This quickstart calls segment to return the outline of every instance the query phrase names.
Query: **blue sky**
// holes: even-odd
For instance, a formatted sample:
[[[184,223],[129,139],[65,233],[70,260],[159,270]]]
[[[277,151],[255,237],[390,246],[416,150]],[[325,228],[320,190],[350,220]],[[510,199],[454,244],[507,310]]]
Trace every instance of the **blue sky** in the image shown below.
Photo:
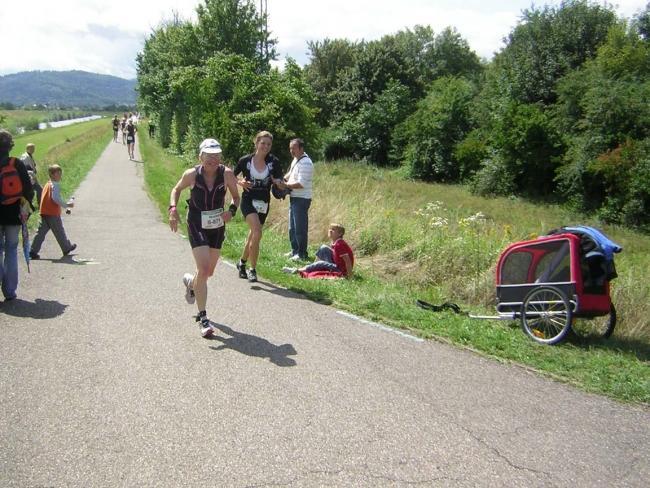
[[[175,10],[182,18],[193,19],[199,0],[132,0],[126,3],[101,0],[6,0],[0,11],[0,45],[8,46],[0,60],[0,75],[29,70],[60,70],[77,69],[129,78],[135,78],[135,55],[141,50],[146,36],[163,20],[171,18]],[[483,0],[402,0],[398,1],[364,0],[267,0],[270,18],[269,27],[278,40],[279,64],[289,55],[302,64],[308,61],[306,41],[328,38],[346,38],[351,40],[374,39],[418,24],[430,25],[436,33],[448,26],[455,27],[478,55],[488,59],[503,46],[503,40],[517,23],[523,9],[530,8],[532,1],[508,0],[501,1]],[[644,8],[649,0],[620,0],[614,3],[619,15],[629,18]],[[558,5],[560,1],[535,1],[536,5]]]

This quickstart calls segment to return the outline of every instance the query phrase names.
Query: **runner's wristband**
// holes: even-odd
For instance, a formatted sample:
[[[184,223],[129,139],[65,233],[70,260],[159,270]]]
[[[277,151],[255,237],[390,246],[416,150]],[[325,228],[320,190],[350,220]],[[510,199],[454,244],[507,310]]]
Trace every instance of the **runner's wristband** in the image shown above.
[[[232,204],[231,204],[228,209],[232,216],[234,219],[234,217],[236,214],[238,208],[236,205]]]

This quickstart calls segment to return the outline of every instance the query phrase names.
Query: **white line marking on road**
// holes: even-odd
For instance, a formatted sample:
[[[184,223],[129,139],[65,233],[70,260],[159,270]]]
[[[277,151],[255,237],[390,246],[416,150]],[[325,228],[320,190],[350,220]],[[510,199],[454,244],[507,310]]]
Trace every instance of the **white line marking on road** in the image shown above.
[[[418,342],[425,342],[424,339],[408,334],[397,329],[392,328],[381,324],[364,319],[352,314],[342,311],[337,311],[336,313],[360,322],[385,331],[394,333],[408,339]]]

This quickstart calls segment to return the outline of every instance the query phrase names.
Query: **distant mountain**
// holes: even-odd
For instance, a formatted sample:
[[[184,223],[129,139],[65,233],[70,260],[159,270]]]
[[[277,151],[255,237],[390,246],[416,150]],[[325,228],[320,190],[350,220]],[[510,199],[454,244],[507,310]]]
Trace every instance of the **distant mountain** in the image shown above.
[[[108,75],[104,75],[74,70],[76,71],[32,71],[0,76],[0,102],[8,102],[18,106],[41,104],[71,107],[103,107],[109,105],[135,105],[136,99],[136,94],[135,90],[136,80],[128,80]]]

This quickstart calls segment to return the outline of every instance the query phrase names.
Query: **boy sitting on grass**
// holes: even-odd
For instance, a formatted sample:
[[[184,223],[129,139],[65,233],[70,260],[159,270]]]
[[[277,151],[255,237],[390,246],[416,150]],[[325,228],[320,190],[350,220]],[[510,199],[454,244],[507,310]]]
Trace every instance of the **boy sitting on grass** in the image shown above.
[[[343,226],[337,223],[333,223],[329,225],[328,234],[331,242],[331,246],[322,245],[316,253],[316,258],[314,262],[301,268],[284,267],[283,271],[289,273],[298,273],[303,277],[309,278],[324,277],[338,277],[342,276],[348,278],[352,276],[352,270],[354,262],[353,252],[349,245],[343,238],[345,231]]]
[[[31,259],[39,259],[40,257],[38,253],[49,230],[51,229],[65,257],[76,248],[76,244],[72,244],[68,239],[66,235],[61,216],[61,208],[66,209],[74,207],[74,202],[64,202],[61,196],[60,189],[60,183],[62,176],[62,169],[59,165],[53,164],[48,167],[48,171],[50,179],[43,189],[40,204],[40,209],[41,221],[35,237],[32,243],[30,254]]]

